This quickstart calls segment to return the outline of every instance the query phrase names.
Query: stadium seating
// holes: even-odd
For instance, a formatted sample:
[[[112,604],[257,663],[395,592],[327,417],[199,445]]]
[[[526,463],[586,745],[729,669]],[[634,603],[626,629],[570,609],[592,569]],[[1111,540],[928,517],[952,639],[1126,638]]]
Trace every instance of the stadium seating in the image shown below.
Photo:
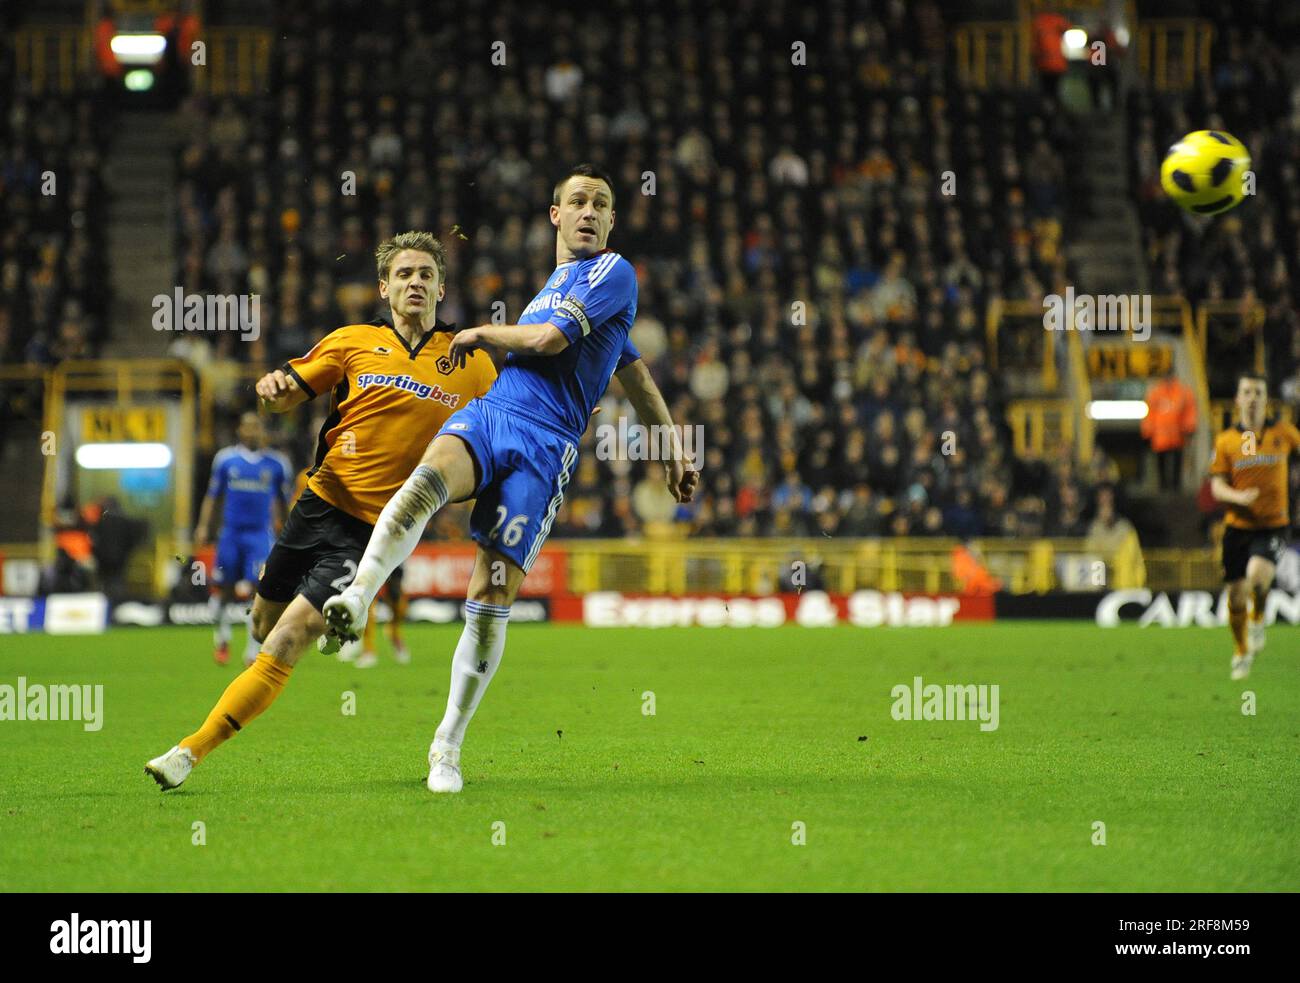
[[[959,535],[1076,532],[1043,520],[1063,486],[1087,508],[1088,490],[1079,476],[1015,465],[1005,429],[1001,380],[986,367],[983,311],[991,296],[1035,299],[1066,271],[1057,245],[1067,204],[1064,158],[1071,136],[1040,95],[967,91],[949,72],[939,4],[892,5],[863,17],[860,5],[804,6],[781,0],[758,7],[711,10],[697,32],[680,29],[688,21],[653,14],[642,24],[612,16],[601,30],[542,29],[539,9],[506,34],[487,3],[458,4],[454,27],[431,6],[391,21],[355,6],[355,23],[315,28],[309,8],[282,13],[274,100],[194,98],[183,110],[193,135],[177,151],[180,201],[177,281],[188,291],[261,291],[270,301],[266,350],[229,344],[217,354],[272,364],[304,350],[332,326],[374,315],[373,244],[408,227],[430,228],[448,244],[451,282],[441,316],[462,325],[486,322],[499,301],[516,316],[553,266],[552,235],[544,209],[556,171],[583,158],[597,157],[616,177],[618,222],[611,243],[637,265],[641,294],[635,338],[679,420],[705,425],[706,493],[697,505],[676,510],[659,492],[656,466],[586,457],[555,527],[556,536],[612,536],[668,529],[698,535]],[[799,58],[790,38],[807,38],[807,70],[778,76],[763,70],[771,58]],[[316,429],[306,414],[286,446],[303,461]],[[960,195],[935,193],[946,169],[964,175]],[[611,397],[604,420],[632,412]],[[504,67],[488,59],[496,40],[504,41]],[[231,388],[222,398],[231,406],[248,394]],[[352,173],[356,195],[339,193]]]

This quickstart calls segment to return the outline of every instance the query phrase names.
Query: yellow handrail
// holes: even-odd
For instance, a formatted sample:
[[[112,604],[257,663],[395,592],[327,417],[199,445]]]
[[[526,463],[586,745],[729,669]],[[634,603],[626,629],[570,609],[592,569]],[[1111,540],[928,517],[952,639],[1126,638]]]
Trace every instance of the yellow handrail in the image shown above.
[[[1040,459],[1050,454],[1049,436],[1055,436],[1058,443],[1073,443],[1075,434],[1073,407],[1067,399],[1019,399],[1010,401],[1007,407],[1006,418],[1012,434],[1013,450],[1017,457]]]
[[[1139,70],[1157,92],[1183,91],[1193,86],[1198,75],[1205,76],[1210,71],[1210,54],[1215,31],[1210,21],[1196,18],[1156,18],[1143,20],[1138,27],[1138,60]],[[1180,70],[1176,74],[1171,72],[1170,57],[1171,40],[1181,55],[1177,62]]]
[[[1069,362],[1077,421],[1077,430],[1078,440],[1075,448],[1077,461],[1082,464],[1087,463],[1092,456],[1094,440],[1094,423],[1088,411],[1092,401],[1091,382],[1088,374],[1082,342],[1077,331],[1069,329],[1067,336]]]
[[[995,372],[1000,369],[999,339],[1005,322],[1010,318],[1027,319],[1044,335],[1042,357],[1039,369],[1040,384],[1045,392],[1055,392],[1060,387],[1056,364],[1056,332],[1046,329],[1043,323],[1044,309],[1042,303],[1025,300],[1004,300],[996,297],[986,308],[985,325],[987,352],[990,368]]]
[[[966,21],[953,27],[953,39],[958,75],[976,89],[988,89],[992,67],[995,81],[1022,86],[1028,83],[1027,32],[1017,21]]]

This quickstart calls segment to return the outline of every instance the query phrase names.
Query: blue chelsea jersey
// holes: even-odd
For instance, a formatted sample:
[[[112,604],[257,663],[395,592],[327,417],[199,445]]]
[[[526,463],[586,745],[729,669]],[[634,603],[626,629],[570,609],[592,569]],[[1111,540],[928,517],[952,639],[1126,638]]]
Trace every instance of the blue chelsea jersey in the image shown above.
[[[289,498],[292,469],[283,455],[271,450],[253,451],[241,445],[221,449],[214,459],[208,494],[214,497],[223,497],[223,529],[268,529],[272,522],[272,502],[277,499],[286,504]]]
[[[554,270],[541,292],[527,305],[519,319],[518,324],[551,323],[562,331],[570,343],[562,352],[551,356],[509,354],[492,389],[483,397],[484,401],[548,426],[576,439],[585,431],[592,410],[603,395],[614,372],[641,357],[628,337],[637,311],[638,288],[634,267],[617,252],[605,250],[590,257],[562,264]]]

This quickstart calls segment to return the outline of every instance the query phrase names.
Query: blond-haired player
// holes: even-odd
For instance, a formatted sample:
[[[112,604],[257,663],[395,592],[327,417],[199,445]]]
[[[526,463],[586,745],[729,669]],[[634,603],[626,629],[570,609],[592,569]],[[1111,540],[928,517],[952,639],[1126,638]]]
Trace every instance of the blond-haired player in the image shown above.
[[[383,242],[376,251],[379,296],[388,302],[392,316],[337,328],[305,355],[260,378],[255,390],[272,412],[283,412],[320,395],[328,395],[332,410],[321,432],[314,468],[266,563],[253,608],[254,635],[263,641],[255,662],[229,685],[200,728],[145,766],[164,790],[182,784],[196,763],[262,713],[281,692],[302,652],[326,630],[321,607],[352,581],[382,509],[419,463],[427,445],[456,410],[489,391],[497,373],[488,352],[450,357],[454,328],[437,320],[436,309],[445,292],[445,259],[442,244],[427,232],[408,232]]]

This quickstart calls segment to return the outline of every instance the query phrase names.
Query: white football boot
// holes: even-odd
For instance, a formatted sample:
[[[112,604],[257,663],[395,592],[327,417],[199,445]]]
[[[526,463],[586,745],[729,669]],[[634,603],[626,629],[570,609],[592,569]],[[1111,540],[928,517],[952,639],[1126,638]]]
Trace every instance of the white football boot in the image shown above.
[[[1252,657],[1257,654],[1266,646],[1266,628],[1264,620],[1256,621],[1252,618],[1248,620],[1248,651]]]
[[[437,793],[457,793],[462,790],[463,781],[459,765],[460,750],[440,743],[435,740],[430,749],[428,757],[430,768],[427,784],[429,791]]]
[[[360,669],[372,668],[378,665],[378,657],[376,653],[372,651],[363,651],[355,659],[355,667]]]
[[[396,662],[401,665],[409,665],[411,661],[411,657],[409,649],[405,644],[394,645],[393,655]]]
[[[192,770],[196,762],[189,749],[174,745],[172,749],[148,762],[145,767],[145,772],[153,777],[163,790],[176,788],[184,782]]]
[[[1246,679],[1250,672],[1254,657],[1253,652],[1241,656],[1234,654],[1232,660],[1231,675],[1231,679],[1235,681]]]
[[[360,589],[350,586],[342,592],[328,599],[325,603],[322,610],[326,623],[326,637],[336,637],[340,643],[359,639],[368,617],[368,606]]]

